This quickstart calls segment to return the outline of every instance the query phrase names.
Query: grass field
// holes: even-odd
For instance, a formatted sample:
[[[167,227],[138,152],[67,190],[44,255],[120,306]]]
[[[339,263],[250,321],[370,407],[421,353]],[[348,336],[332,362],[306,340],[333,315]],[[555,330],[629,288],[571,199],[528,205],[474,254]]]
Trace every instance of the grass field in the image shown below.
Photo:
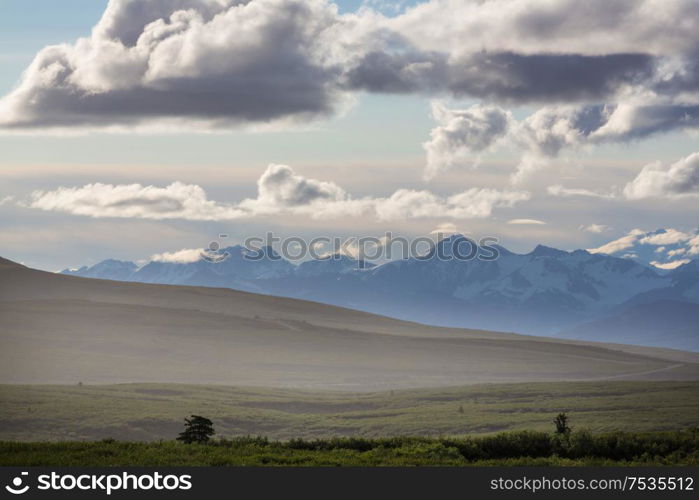
[[[560,466],[585,465],[699,465],[699,432],[695,429],[681,432],[623,433],[592,434],[585,431],[575,431],[569,435],[524,431],[473,438],[384,438],[380,439],[344,438],[326,440],[273,442],[260,438],[239,438],[212,443],[187,445],[174,442],[148,443],[118,442],[111,441],[88,443],[18,443],[0,442],[0,465],[29,466],[270,466],[414,466],[549,465]]]
[[[182,429],[184,417],[194,414],[204,415],[213,420],[218,437],[229,438],[248,435],[262,435],[281,440],[297,438],[421,436],[429,437],[479,435],[505,431],[528,430],[550,432],[554,415],[563,411],[569,414],[574,429],[587,429],[595,433],[617,431],[643,432],[679,430],[699,426],[699,383],[694,382],[578,382],[475,385],[462,387],[369,393],[319,392],[279,389],[161,384],[135,384],[96,386],[0,386],[0,441],[95,441],[111,438],[123,441],[173,440]]]

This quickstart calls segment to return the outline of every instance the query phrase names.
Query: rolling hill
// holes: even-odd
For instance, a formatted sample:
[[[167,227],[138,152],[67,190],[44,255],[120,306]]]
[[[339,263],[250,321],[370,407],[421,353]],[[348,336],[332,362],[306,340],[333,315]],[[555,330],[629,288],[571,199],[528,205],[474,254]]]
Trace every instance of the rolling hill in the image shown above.
[[[315,301],[418,322],[441,326],[512,331],[528,334],[557,336],[561,332],[576,331],[579,339],[699,350],[699,326],[680,338],[661,327],[640,329],[635,335],[618,335],[614,328],[599,329],[608,323],[600,322],[594,336],[585,336],[586,330],[575,326],[606,318],[625,304],[647,304],[667,299],[687,303],[686,311],[691,310],[690,304],[699,304],[699,261],[691,261],[670,271],[664,271],[631,259],[580,250],[570,252],[540,245],[527,254],[517,254],[499,246],[499,256],[496,260],[421,258],[417,257],[389,262],[375,266],[340,255],[304,262],[297,266],[283,259],[270,248],[265,249],[264,258],[253,260],[246,258],[248,250],[238,245],[222,250],[230,257],[222,262],[212,263],[202,257],[194,262],[150,262],[140,268],[133,263],[108,260],[91,267],[63,271],[63,274],[147,283],[224,287],[246,291]],[[435,250],[447,255],[467,242],[463,236],[455,235],[440,242]],[[681,322],[692,325],[691,316]]]
[[[227,289],[134,283],[81,278],[34,270],[3,259],[0,265],[0,383],[94,383],[157,382],[263,386],[363,391],[391,388],[432,387],[493,382],[592,380],[699,380],[699,354],[662,349],[572,341],[477,330],[433,327],[307,301],[255,294]]]

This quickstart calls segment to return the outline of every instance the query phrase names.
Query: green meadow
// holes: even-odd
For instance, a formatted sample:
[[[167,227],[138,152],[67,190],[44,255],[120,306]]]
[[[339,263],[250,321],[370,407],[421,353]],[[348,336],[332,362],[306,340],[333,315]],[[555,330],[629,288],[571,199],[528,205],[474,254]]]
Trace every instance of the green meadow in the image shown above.
[[[564,466],[593,465],[699,465],[699,430],[641,433],[620,432],[595,434],[585,431],[577,431],[564,435],[540,432],[522,431],[467,438],[428,438],[406,437],[384,438],[342,438],[311,440],[270,441],[265,438],[244,437],[231,440],[218,440],[205,444],[183,444],[175,442],[139,443],[107,440],[100,442],[34,443],[0,442],[0,465],[41,466],[334,466],[443,466],[536,465]]]
[[[218,437],[229,438],[260,434],[274,440],[364,437],[420,436],[424,437],[469,436],[524,430],[547,432],[552,429],[552,419],[559,411],[568,413],[572,427],[597,433],[618,431],[639,432],[679,430],[699,426],[699,383],[695,382],[577,382],[475,385],[448,388],[362,393],[304,391],[280,389],[161,384],[38,386],[0,385],[0,441],[97,441],[110,438],[122,441],[153,441],[174,439],[182,429],[184,417],[194,414],[204,415],[213,421]]]

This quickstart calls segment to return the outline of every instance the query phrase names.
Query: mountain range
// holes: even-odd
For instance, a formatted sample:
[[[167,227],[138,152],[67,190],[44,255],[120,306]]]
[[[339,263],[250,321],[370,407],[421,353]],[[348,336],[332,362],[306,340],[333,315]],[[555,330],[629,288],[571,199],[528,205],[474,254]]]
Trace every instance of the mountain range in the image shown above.
[[[417,257],[374,265],[341,254],[297,264],[282,259],[271,247],[264,248],[263,258],[256,260],[247,259],[248,250],[240,246],[226,247],[219,252],[229,254],[225,261],[214,263],[203,257],[191,263],[152,261],[144,265],[110,259],[92,266],[61,272],[74,276],[146,283],[218,287],[314,301],[432,325],[470,328],[674,348],[699,351],[699,261],[692,260],[671,270],[662,270],[631,259],[583,250],[566,251],[540,245],[531,252],[522,255],[498,246],[499,257],[494,260],[436,259],[437,251],[445,255],[463,240],[463,236],[455,235],[440,241],[431,258]]]

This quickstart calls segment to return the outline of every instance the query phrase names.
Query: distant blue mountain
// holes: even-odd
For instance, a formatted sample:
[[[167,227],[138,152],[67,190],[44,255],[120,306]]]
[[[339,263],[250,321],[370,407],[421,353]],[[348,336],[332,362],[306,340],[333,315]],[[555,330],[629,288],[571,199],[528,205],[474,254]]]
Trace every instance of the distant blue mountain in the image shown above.
[[[76,270],[67,269],[61,272],[63,274],[73,275],[77,276],[93,278],[114,280],[121,281],[129,281],[139,268],[135,263],[127,261],[123,261],[112,259],[108,259],[90,267],[84,266]]]
[[[562,333],[561,337],[572,338],[583,338],[587,340],[608,341],[611,332],[614,342],[620,343],[633,344],[642,339],[644,345],[664,347],[671,346],[675,348],[686,350],[699,350],[697,342],[699,319],[699,304],[681,301],[667,300],[658,300],[654,302],[628,305],[609,315],[593,321],[579,325]]]
[[[111,260],[63,273],[87,277],[153,283],[226,287],[267,294],[306,299],[434,325],[464,327],[544,335],[575,331],[584,338],[591,338],[590,329],[571,330],[578,326],[618,314],[622,309],[633,316],[636,307],[661,301],[692,304],[699,304],[699,262],[693,261],[665,273],[631,259],[578,250],[570,252],[540,245],[530,253],[518,255],[499,246],[500,256],[494,260],[442,260],[435,258],[415,258],[393,261],[377,266],[345,256],[335,256],[294,265],[283,259],[270,248],[266,248],[258,261],[245,258],[247,250],[237,245],[220,250],[230,255],[221,263],[212,263],[203,258],[189,263],[151,262],[139,268],[135,264]],[[615,322],[599,323],[595,330],[595,340],[620,341],[643,344],[652,336],[651,345],[699,349],[699,327],[689,322],[690,334],[683,334],[681,344],[673,335],[640,331],[635,340],[613,327]],[[455,235],[440,242],[435,254],[446,255],[465,238]],[[673,311],[693,311],[690,307]]]

